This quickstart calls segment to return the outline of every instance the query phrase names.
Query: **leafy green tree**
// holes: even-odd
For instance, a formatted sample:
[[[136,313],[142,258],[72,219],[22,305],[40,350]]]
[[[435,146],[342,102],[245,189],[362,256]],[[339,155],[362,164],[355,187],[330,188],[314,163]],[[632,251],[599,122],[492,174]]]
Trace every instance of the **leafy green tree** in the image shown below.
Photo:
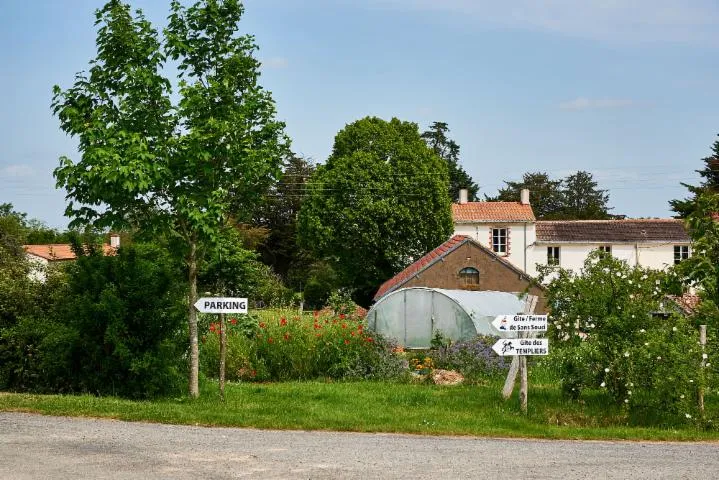
[[[537,219],[551,219],[560,217],[562,209],[562,180],[551,180],[547,173],[541,172],[528,172],[523,174],[522,180],[517,182],[504,180],[506,186],[500,189],[497,196],[493,197],[485,196],[487,201],[494,201],[517,202],[520,198],[520,193],[522,189],[529,189],[532,208]]]
[[[592,174],[585,171],[579,171],[574,174],[570,175],[563,180],[563,185],[561,189],[561,217],[566,219],[579,220],[583,220],[594,219],[598,220],[610,218],[608,205],[609,197],[607,190],[599,189],[596,181],[594,181]]]
[[[461,166],[459,157],[460,151],[460,146],[453,140],[447,137],[449,131],[448,124],[444,122],[433,122],[429,129],[421,135],[430,147],[446,162],[449,176],[449,191],[450,199],[457,201],[460,189],[468,189],[468,201],[478,201],[479,186],[473,181],[471,177]]]
[[[30,265],[24,253],[23,246],[27,233],[27,226],[26,215],[15,211],[12,205],[8,203],[0,204],[0,330],[14,325],[22,315],[28,311],[28,307],[32,302],[31,290],[32,286],[28,276]]]
[[[297,247],[297,216],[300,210],[307,191],[307,183],[315,169],[314,164],[306,159],[295,155],[291,153],[284,161],[281,179],[278,183],[270,188],[265,201],[256,214],[253,223],[267,229],[269,233],[266,239],[257,247],[264,263],[271,266],[275,272],[284,278],[288,280],[290,268],[299,266],[307,268],[308,264],[306,252]]]
[[[309,195],[301,209],[298,222],[300,244],[319,257],[327,260],[337,273],[343,286],[353,289],[356,302],[366,306],[379,285],[418,258],[447,239],[453,231],[445,163],[422,141],[416,124],[395,119],[387,121],[374,117],[367,117],[348,125],[336,135],[332,153],[325,164],[318,167],[309,184]]]
[[[695,186],[684,183],[681,184],[689,190],[691,196],[683,200],[677,199],[669,201],[672,210],[676,213],[678,218],[688,218],[696,209],[699,196],[704,192],[719,193],[719,141],[715,141],[712,147],[712,151],[711,155],[703,159],[704,167],[700,170],[695,170],[703,179],[699,186]]]
[[[688,286],[696,287],[701,300],[700,309],[697,316],[699,323],[708,324],[719,333],[719,193],[713,193],[707,191],[699,193],[694,202],[693,210],[686,220],[687,227],[692,240],[692,249],[691,256],[678,264],[675,269]]]
[[[58,186],[66,189],[69,201],[65,214],[73,219],[71,225],[91,224],[99,228],[136,229],[140,235],[160,233],[176,240],[177,253],[186,262],[189,287],[188,301],[190,396],[198,397],[198,360],[196,301],[198,267],[207,249],[211,249],[228,220],[229,213],[251,213],[278,172],[278,165],[288,143],[282,123],[275,120],[275,106],[270,94],[258,85],[259,63],[254,57],[256,46],[252,36],[238,34],[238,24],[244,10],[239,0],[201,0],[187,7],[174,0],[170,7],[169,23],[164,32],[164,43],[140,10],[134,12],[121,0],[112,0],[96,12],[97,54],[88,73],[78,73],[74,85],[66,90],[54,87],[53,109],[64,131],[79,140],[80,161],[75,162],[64,156],[55,172]],[[171,80],[163,75],[167,57],[176,62],[179,89],[171,98]]]

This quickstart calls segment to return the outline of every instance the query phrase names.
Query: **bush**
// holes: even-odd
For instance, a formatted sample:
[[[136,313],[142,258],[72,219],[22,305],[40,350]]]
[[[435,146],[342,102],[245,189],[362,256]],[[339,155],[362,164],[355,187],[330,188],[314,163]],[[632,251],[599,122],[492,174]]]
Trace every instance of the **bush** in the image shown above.
[[[14,328],[4,331],[0,340],[0,353],[3,359],[0,381],[6,388],[26,390],[63,392],[69,391],[143,398],[179,392],[184,382],[185,367],[183,363],[184,290],[179,271],[174,267],[170,257],[156,247],[145,245],[122,247],[116,256],[107,257],[96,254],[80,257],[68,267],[63,281],[48,282],[54,290],[42,316],[25,318]]]
[[[366,332],[363,320],[341,314],[335,317],[314,315],[290,316],[267,320],[253,319],[253,331],[249,334],[241,325],[246,321],[235,317],[228,322],[226,376],[227,380],[296,380],[322,378],[345,379],[396,379],[406,374],[406,369],[401,359],[393,353],[394,345],[373,332]],[[216,377],[219,367],[219,330],[216,323],[211,323],[202,338],[202,368],[206,375]]]
[[[616,403],[625,407],[633,421],[643,423],[694,421],[698,415],[696,398],[698,386],[715,382],[710,370],[700,371],[702,353],[698,346],[698,331],[689,320],[677,314],[658,314],[664,295],[664,287],[669,281],[663,273],[630,266],[623,262],[598,252],[588,258],[580,275],[564,270],[554,272],[555,277],[548,287],[548,297],[552,314],[549,331],[553,348],[550,357],[560,372],[563,392],[574,399],[579,398],[584,388],[600,388]]]
[[[492,345],[497,341],[498,337],[479,335],[472,339],[452,344],[447,344],[439,340],[434,343],[440,346],[429,351],[429,355],[435,368],[459,371],[468,383],[480,383],[490,378],[506,372],[511,361],[506,361],[505,357],[499,356],[492,350]]]

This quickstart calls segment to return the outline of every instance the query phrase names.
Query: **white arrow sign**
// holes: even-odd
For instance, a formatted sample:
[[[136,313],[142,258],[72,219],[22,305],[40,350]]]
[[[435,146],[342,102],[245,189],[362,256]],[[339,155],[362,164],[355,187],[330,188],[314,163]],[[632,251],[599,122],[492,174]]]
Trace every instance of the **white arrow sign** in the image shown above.
[[[547,315],[499,315],[492,321],[492,325],[498,330],[502,332],[536,332],[547,331]]]
[[[248,313],[248,302],[247,298],[243,298],[203,297],[198,300],[194,305],[197,310],[203,313],[213,313],[217,314],[222,313]]]
[[[518,338],[514,339],[500,339],[491,347],[498,355],[503,356],[532,355],[548,355],[549,351],[549,339],[527,338]]]

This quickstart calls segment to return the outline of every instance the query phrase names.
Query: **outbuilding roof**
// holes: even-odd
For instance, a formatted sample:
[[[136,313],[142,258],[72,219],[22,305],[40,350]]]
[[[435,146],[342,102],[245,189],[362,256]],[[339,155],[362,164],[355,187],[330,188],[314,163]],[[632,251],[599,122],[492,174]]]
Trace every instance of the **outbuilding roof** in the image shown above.
[[[682,220],[674,219],[626,219],[622,220],[586,220],[564,221],[536,221],[536,241],[542,243],[623,243],[646,242],[668,242],[689,243],[690,239],[686,231]]]
[[[23,246],[26,253],[42,258],[49,261],[55,261],[76,260],[76,254],[74,253],[70,244],[41,244],[39,245],[25,245]],[[106,255],[113,255],[117,249],[108,244],[103,244],[103,253]]]
[[[459,223],[496,222],[528,222],[536,220],[530,204],[525,204],[518,202],[469,202],[461,204],[457,203],[452,205],[452,211],[454,222]]]

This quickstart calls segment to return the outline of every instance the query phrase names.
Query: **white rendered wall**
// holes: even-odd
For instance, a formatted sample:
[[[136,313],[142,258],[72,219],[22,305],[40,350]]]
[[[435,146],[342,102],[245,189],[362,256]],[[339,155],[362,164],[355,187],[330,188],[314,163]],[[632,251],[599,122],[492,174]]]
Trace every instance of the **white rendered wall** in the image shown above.
[[[536,239],[536,229],[534,223],[479,223],[471,224],[465,223],[455,224],[455,230],[454,235],[464,235],[470,237],[481,245],[492,250],[491,239],[491,229],[496,228],[509,228],[508,241],[508,255],[501,255],[503,258],[524,271],[533,269],[531,258],[532,245]]]

